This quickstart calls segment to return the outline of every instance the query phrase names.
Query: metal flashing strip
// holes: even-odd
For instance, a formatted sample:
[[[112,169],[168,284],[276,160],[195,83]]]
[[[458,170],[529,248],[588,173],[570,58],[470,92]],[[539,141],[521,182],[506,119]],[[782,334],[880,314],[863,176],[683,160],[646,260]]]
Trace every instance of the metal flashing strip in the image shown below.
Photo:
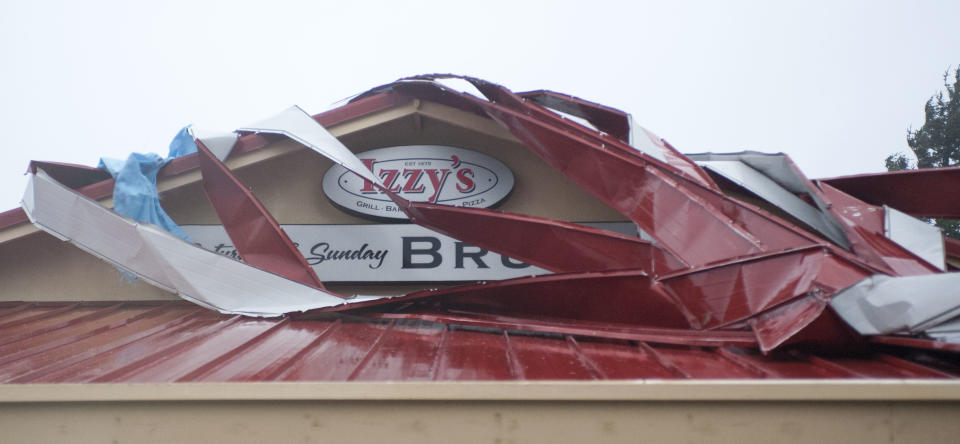
[[[921,220],[888,206],[884,205],[884,232],[885,236],[919,257],[942,270],[946,270],[946,262],[944,238],[940,229],[936,226]]]
[[[286,313],[342,304],[343,299],[334,294],[309,287],[192,245],[152,225],[139,223],[119,215],[59,184],[42,171],[30,175],[22,206],[35,225],[60,239],[70,241],[82,249],[165,290],[177,293],[183,298],[224,313],[233,313],[261,317],[279,316]]]

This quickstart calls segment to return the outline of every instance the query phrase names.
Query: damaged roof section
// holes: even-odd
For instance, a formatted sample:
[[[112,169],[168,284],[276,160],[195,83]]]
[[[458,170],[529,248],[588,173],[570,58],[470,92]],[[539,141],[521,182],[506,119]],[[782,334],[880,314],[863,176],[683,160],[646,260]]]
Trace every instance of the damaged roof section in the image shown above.
[[[236,313],[254,316],[277,316],[290,312],[314,308],[319,304],[340,304],[342,299],[332,294],[300,284],[195,246],[153,225],[139,223],[119,215],[59,184],[41,170],[30,178],[23,200],[23,206],[32,222],[45,231],[65,241],[70,241],[82,249],[154,285],[204,306],[228,313]]]
[[[397,319],[425,321],[443,319],[444,325],[505,325],[537,332],[598,332],[629,340],[692,337],[699,341],[732,340],[763,353],[791,350],[865,351],[872,335],[911,334],[918,340],[956,341],[957,296],[950,286],[955,275],[943,272],[944,242],[938,232],[903,212],[863,201],[826,183],[809,181],[785,155],[753,153],[684,155],[649,131],[634,125],[627,113],[547,90],[517,94],[499,85],[474,78],[443,74],[411,77],[358,95],[350,104],[368,103],[386,95],[436,101],[496,121],[546,164],[635,223],[652,241],[644,241],[565,222],[476,208],[459,208],[407,201],[391,194],[367,166],[311,116],[295,107],[237,132],[286,136],[366,180],[391,197],[411,221],[456,239],[551,270],[557,274],[475,283],[381,299],[347,300],[325,289],[267,211],[221,161],[220,155],[204,149],[198,156],[209,197],[247,264],[203,251],[150,226],[132,223],[60,184],[41,170],[35,174],[24,198],[24,208],[37,226],[155,284],[222,312],[267,317],[306,311],[309,316],[359,315],[388,320],[386,330],[399,326]],[[729,181],[788,216],[780,217],[747,200],[723,193]],[[740,352],[727,351],[721,356],[753,369]],[[599,371],[589,365],[582,377],[596,377]],[[557,112],[586,120],[587,126]]]
[[[785,154],[767,154],[751,152],[743,153],[719,154],[714,153],[689,155],[697,164],[745,188],[759,197],[811,227],[834,243],[845,248],[850,247],[842,227],[826,209],[826,205],[813,190],[813,186]],[[812,201],[813,205],[806,202]]]

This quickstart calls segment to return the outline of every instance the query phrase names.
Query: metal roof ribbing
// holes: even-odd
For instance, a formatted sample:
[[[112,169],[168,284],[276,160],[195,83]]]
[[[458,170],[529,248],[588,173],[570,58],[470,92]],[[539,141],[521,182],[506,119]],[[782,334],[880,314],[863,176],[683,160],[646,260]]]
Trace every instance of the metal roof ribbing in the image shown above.
[[[573,380],[657,378],[951,378],[960,374],[955,363],[930,355],[914,356],[916,362],[895,356],[896,350],[878,348],[867,355],[838,357],[806,354],[796,351],[763,356],[752,348],[679,346],[651,342],[603,339],[495,328],[478,328],[414,319],[376,319],[337,315],[307,321],[288,318],[260,319],[223,315],[180,301],[107,303],[0,303],[0,379],[3,383],[138,382],[508,380],[568,379]]]

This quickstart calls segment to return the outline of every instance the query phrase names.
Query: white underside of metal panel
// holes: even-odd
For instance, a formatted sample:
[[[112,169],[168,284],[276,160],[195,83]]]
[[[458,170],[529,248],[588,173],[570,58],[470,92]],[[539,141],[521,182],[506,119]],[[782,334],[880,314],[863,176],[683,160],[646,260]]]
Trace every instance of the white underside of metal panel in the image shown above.
[[[354,154],[335,137],[303,110],[296,105],[274,116],[239,129],[237,131],[278,134],[284,135],[302,144],[337,163],[349,170],[374,183],[381,184],[381,182]]]
[[[203,143],[220,161],[224,161],[230,153],[238,140],[239,135],[235,133],[216,132],[199,128],[190,127],[190,132],[193,137]]]
[[[885,205],[884,232],[885,236],[919,257],[942,270],[946,270],[944,241],[942,233],[938,227],[892,208]]]
[[[641,152],[657,159],[663,162],[667,162],[665,151],[668,149],[653,142],[655,140],[659,141],[659,138],[642,127],[634,123],[632,116],[628,115],[629,131],[629,144],[635,149]]]
[[[430,81],[441,85],[445,88],[457,92],[467,94],[486,101],[486,97],[474,84],[467,80],[459,78],[437,78]]]
[[[695,162],[700,166],[711,170],[750,191],[766,201],[772,204],[816,230],[832,241],[840,245],[847,246],[847,242],[841,228],[836,224],[832,223],[827,214],[808,204],[765,174],[739,160],[702,160]]]
[[[847,323],[861,334],[872,335],[905,332],[914,333],[929,332],[932,336],[936,334],[948,335],[957,331],[959,326],[956,319],[960,314],[960,273],[946,273],[942,274],[901,277],[894,277],[879,275],[869,277],[838,293],[831,302],[831,307]]]
[[[558,115],[564,119],[572,121],[577,123],[581,125],[594,131],[599,131],[594,125],[587,120],[583,118],[552,108],[548,106],[544,106],[544,108]]]
[[[792,164],[788,156],[782,153],[764,153],[752,151],[733,153],[708,153],[686,154],[693,160],[698,163],[702,161],[740,161],[763,174],[790,192],[808,194],[816,201],[816,196],[810,192],[808,180]],[[818,207],[823,207],[818,201]]]
[[[279,316],[288,313],[343,304],[345,300],[333,294],[312,288],[192,245],[156,226],[139,223],[122,216],[59,184],[41,170],[35,175],[31,174],[22,203],[25,211],[35,225],[61,239],[68,240],[84,250],[163,289],[177,293],[183,298],[222,312],[264,317]]]

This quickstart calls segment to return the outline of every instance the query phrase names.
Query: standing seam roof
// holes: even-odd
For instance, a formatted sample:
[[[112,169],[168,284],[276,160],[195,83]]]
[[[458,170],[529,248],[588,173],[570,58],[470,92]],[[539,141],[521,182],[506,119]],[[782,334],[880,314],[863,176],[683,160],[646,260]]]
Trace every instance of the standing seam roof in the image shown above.
[[[865,355],[840,357],[793,352],[763,356],[752,348],[683,346],[526,331],[519,329],[481,328],[415,319],[376,319],[332,314],[321,319],[260,319],[223,315],[180,301],[108,303],[0,303],[0,379],[7,383],[299,381],[533,380],[548,379],[592,380],[651,378],[678,379],[703,378],[955,378],[960,372],[948,362],[928,353],[908,359],[897,355],[897,347],[879,347]]]

